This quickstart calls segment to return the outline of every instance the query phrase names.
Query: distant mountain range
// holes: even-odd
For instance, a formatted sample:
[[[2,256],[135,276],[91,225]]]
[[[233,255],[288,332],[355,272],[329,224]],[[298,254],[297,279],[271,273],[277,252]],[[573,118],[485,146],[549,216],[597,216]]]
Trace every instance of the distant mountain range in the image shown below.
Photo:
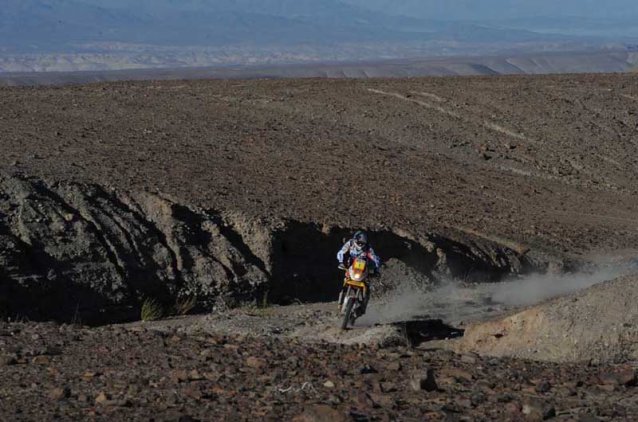
[[[533,3],[544,7],[533,9],[527,0],[455,0],[135,0],[0,0],[0,71],[105,69],[135,67],[156,67],[231,64],[304,62],[398,58],[423,55],[493,54],[502,51],[543,51],[586,48],[638,40],[638,1],[609,0],[619,7],[604,6],[591,0],[566,0],[562,2],[539,0]],[[551,18],[539,18],[533,12],[541,9],[556,12]],[[597,17],[594,9],[606,18]],[[63,63],[74,63],[67,69]]]

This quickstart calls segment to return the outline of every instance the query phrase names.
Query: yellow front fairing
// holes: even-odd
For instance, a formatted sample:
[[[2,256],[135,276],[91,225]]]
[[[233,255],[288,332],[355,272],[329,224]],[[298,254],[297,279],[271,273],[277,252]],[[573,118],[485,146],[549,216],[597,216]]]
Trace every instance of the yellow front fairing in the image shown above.
[[[348,279],[348,280],[345,281],[345,284],[348,285],[364,289],[366,288],[366,286],[364,282],[360,282]]]

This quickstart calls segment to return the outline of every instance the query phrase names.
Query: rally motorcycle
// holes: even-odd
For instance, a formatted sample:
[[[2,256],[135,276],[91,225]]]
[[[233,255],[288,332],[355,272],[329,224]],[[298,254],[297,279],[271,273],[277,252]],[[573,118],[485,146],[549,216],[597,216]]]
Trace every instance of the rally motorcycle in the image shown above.
[[[368,285],[369,271],[369,263],[367,258],[362,256],[355,258],[349,268],[342,267],[346,272],[342,291],[339,298],[340,308],[343,318],[341,325],[342,330],[347,329],[348,325],[354,325],[356,319],[362,315],[363,306],[365,302],[369,287]]]

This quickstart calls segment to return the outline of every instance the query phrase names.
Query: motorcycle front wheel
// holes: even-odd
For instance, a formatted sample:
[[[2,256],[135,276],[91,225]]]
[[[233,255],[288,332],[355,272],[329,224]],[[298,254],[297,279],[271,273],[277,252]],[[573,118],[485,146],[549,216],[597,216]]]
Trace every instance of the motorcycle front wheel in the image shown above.
[[[347,301],[344,314],[343,313],[343,318],[342,322],[341,327],[342,330],[346,330],[348,325],[351,321],[351,315],[353,311],[353,307],[355,302],[355,298],[351,297],[346,297],[345,300]]]

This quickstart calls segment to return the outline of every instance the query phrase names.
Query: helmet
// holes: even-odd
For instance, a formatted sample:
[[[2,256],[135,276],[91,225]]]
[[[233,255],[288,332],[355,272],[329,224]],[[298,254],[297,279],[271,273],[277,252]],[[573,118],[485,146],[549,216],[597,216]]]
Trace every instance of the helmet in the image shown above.
[[[354,234],[353,238],[355,247],[359,249],[363,249],[368,243],[368,239],[366,233],[362,231],[358,231]]]

